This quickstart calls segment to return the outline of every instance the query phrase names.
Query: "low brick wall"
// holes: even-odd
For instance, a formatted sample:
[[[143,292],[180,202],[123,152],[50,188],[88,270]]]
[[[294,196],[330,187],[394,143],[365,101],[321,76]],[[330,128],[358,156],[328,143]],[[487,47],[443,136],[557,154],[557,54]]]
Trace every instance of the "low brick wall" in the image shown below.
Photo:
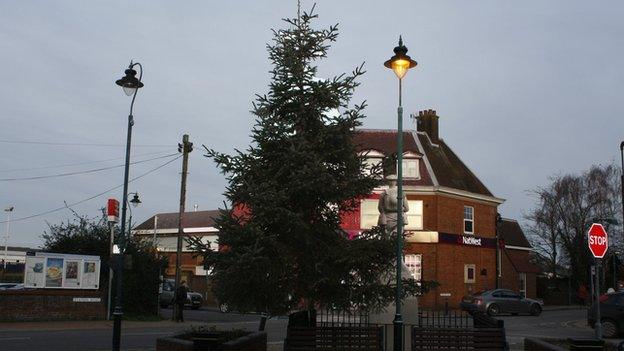
[[[0,321],[7,322],[39,321],[62,320],[94,320],[106,318],[106,296],[104,292],[92,290],[60,290],[40,289],[38,290],[8,291],[0,291]]]

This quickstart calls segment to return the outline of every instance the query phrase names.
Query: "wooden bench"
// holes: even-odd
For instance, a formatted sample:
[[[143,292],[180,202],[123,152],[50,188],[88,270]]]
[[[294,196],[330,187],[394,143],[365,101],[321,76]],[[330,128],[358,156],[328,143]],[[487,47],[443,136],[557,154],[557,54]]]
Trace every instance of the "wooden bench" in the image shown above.
[[[455,328],[433,327],[418,327],[416,326],[412,328],[412,351],[459,350],[469,350],[498,351],[507,350],[507,345],[505,335],[505,330],[502,328]]]
[[[333,326],[318,326],[316,327],[291,327],[287,329],[287,336],[284,342],[284,351],[291,351],[334,350],[339,351],[383,351],[383,328],[376,326],[355,326],[351,327],[343,326],[339,327]]]

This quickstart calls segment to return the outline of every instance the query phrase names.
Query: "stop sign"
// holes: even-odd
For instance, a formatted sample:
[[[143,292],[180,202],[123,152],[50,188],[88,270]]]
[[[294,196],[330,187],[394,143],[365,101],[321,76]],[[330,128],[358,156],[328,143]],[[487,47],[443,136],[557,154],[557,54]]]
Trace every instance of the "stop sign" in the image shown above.
[[[590,250],[595,258],[603,258],[608,248],[608,237],[607,233],[602,225],[597,223],[593,223],[590,228],[588,232],[588,245]]]

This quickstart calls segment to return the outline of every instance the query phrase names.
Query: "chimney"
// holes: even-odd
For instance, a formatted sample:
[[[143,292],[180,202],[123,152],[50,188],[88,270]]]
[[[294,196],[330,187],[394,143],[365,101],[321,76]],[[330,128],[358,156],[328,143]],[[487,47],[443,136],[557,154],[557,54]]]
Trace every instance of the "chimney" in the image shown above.
[[[421,132],[425,132],[429,137],[432,143],[437,144],[439,140],[439,135],[438,120],[439,118],[436,114],[435,110],[430,109],[428,110],[419,111],[419,114],[417,118],[417,131]]]

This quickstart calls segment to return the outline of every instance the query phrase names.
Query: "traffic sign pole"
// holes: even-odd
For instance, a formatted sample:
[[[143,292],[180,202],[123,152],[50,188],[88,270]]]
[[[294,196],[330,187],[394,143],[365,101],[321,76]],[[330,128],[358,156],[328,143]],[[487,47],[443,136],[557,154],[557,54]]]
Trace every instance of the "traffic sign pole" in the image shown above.
[[[600,277],[601,263],[601,259],[596,258],[595,281],[595,291],[596,311],[595,334],[596,339],[602,339],[602,326],[601,322],[600,303]]]
[[[595,260],[595,273],[594,271],[595,281],[595,327],[594,325],[596,339],[602,339],[602,329],[600,309],[600,272],[602,260],[608,249],[608,234],[602,225],[598,223],[593,223],[588,232],[588,247]]]

